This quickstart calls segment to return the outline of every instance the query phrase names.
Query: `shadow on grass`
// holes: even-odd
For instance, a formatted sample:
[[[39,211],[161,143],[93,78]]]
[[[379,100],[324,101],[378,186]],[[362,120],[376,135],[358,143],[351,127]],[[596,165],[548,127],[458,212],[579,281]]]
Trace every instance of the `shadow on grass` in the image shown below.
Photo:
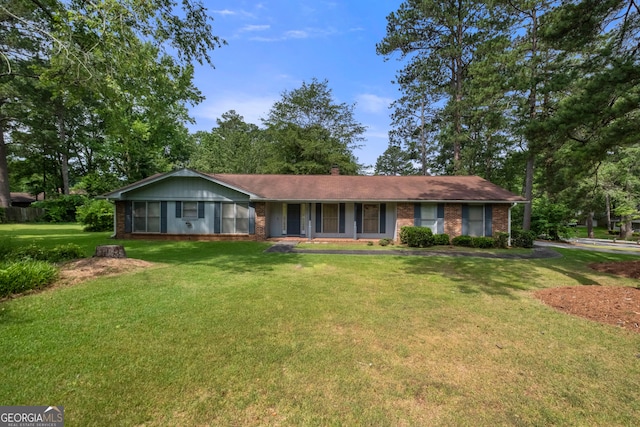
[[[497,295],[515,298],[514,292],[531,289],[530,283],[534,282],[534,273],[530,267],[530,260],[490,260],[482,258],[468,257],[433,257],[428,259],[417,257],[408,257],[403,260],[406,274],[423,275],[441,275],[454,282],[460,293],[469,294],[478,294]]]
[[[270,271],[274,265],[295,263],[300,255],[292,254],[264,253],[270,244],[257,242],[231,242],[217,241],[213,242],[201,241],[149,241],[135,240],[117,241],[113,240],[111,244],[120,244],[124,246],[128,257],[168,264],[185,264],[210,266],[232,272],[241,273]]]
[[[593,279],[593,275],[603,274],[589,268],[587,264],[601,262],[611,262],[636,259],[638,256],[574,250],[558,250],[563,256],[559,258],[533,260],[511,260],[507,259],[497,260],[469,257],[434,257],[430,258],[412,257],[403,258],[406,273],[421,275],[441,275],[454,282],[461,293],[476,294],[498,295],[515,298],[518,291],[539,289],[548,285],[543,275],[554,276],[553,280],[561,286],[592,285],[600,285]]]

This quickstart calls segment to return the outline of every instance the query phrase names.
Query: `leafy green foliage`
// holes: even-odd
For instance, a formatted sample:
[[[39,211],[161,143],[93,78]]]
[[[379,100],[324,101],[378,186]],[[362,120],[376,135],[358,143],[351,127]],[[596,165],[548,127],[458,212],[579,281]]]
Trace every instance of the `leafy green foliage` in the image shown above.
[[[45,209],[45,215],[43,220],[47,222],[76,222],[76,209],[86,203],[88,197],[81,195],[62,195],[58,197],[35,202],[32,206]]]
[[[434,238],[431,229],[426,227],[409,226],[405,226],[401,228],[400,235],[401,243],[408,245],[410,247],[416,247],[423,248],[433,246],[434,242]]]
[[[44,261],[52,263],[56,263],[85,257],[84,251],[79,245],[72,243],[63,244],[48,248],[33,243],[26,245],[13,247],[4,254],[4,259],[12,261]]]
[[[456,236],[451,240],[451,244],[454,246],[473,247],[473,242],[472,244],[473,239],[471,236],[463,235],[459,236]]]
[[[524,230],[516,228],[512,230],[512,247],[529,248],[533,248],[536,235],[535,231],[529,230]]]
[[[450,236],[447,234],[434,234],[433,237],[434,241],[434,245],[438,245],[443,246],[450,245]]]
[[[555,203],[546,198],[537,198],[533,204],[531,230],[538,235],[544,235],[553,240],[559,240],[561,236],[567,236],[569,232],[569,228],[566,224],[572,219],[573,214],[563,203]]]
[[[52,283],[58,277],[58,269],[50,263],[42,261],[30,260],[28,261],[23,261],[4,263],[0,263],[0,297],[4,297],[13,294],[24,292],[29,290],[42,288]]]
[[[87,200],[89,201],[77,208],[76,215],[77,221],[83,225],[85,231],[108,231],[113,229],[114,206],[112,202],[102,199]]]
[[[385,246],[392,245],[393,243],[392,239],[386,238],[382,238],[384,239],[380,239],[378,243],[381,246]]]

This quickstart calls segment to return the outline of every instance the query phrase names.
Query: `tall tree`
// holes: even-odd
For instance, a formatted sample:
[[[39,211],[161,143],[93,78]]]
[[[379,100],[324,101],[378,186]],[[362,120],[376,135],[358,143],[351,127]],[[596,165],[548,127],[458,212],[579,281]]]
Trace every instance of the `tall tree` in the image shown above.
[[[87,2],[76,0],[65,2],[50,0],[36,1],[12,0],[0,6],[0,34],[6,35],[0,45],[2,60],[0,78],[13,78],[19,64],[43,56],[48,60],[46,66],[38,70],[38,77],[55,88],[52,111],[56,111],[58,135],[63,156],[62,172],[68,167],[65,155],[70,144],[68,131],[65,127],[69,88],[74,87],[90,88],[97,99],[108,105],[116,94],[119,108],[127,101],[125,92],[129,87],[147,86],[149,73],[159,75],[161,68],[170,73],[169,80],[185,82],[183,78],[175,77],[190,75],[190,63],[194,60],[211,63],[211,50],[225,43],[211,32],[211,20],[202,4],[196,0],[184,0],[179,7],[173,0],[154,0],[143,2],[132,0],[121,0],[109,2]],[[0,206],[6,204],[4,195],[8,190],[5,142],[6,120],[0,120],[0,125],[4,125],[0,148]],[[147,137],[135,120],[129,123],[135,128],[138,139]],[[153,64],[150,70],[137,63],[141,53],[145,56],[145,64]],[[194,101],[193,90],[188,95],[182,87],[182,100]],[[176,107],[175,101],[170,101],[165,112]],[[148,60],[150,51],[155,55],[152,61]],[[159,127],[163,122],[157,119],[154,126]],[[132,104],[131,112],[140,107]],[[38,47],[28,49],[29,43]],[[18,102],[17,98],[6,102]],[[141,66],[137,71],[134,64]]]
[[[473,60],[475,50],[481,42],[491,37],[493,30],[490,20],[490,10],[485,2],[473,0],[408,0],[401,4],[398,10],[387,17],[387,35],[377,46],[377,52],[388,59],[394,53],[399,53],[401,59],[409,59],[406,66],[398,73],[397,81],[408,94],[418,94],[425,89],[425,101],[440,109],[441,121],[441,148],[450,144],[452,153],[452,173],[458,174],[463,172],[462,159],[463,146],[469,136],[464,121],[469,66]],[[413,102],[417,107],[422,108],[422,102]]]
[[[295,174],[328,173],[333,164],[339,166],[343,174],[356,174],[360,168],[353,153],[363,139],[365,127],[354,119],[354,105],[343,103],[338,104],[333,99],[327,80],[319,81],[315,78],[309,83],[304,82],[300,88],[283,92],[282,98],[274,104],[263,123],[267,128],[270,150],[266,172]]]
[[[198,132],[194,135],[196,147],[194,152],[190,159],[190,166],[203,171],[217,173],[239,173],[248,174],[261,172],[265,157],[264,131],[254,124],[246,123],[243,117],[232,110],[225,113],[216,120],[217,126],[209,132]]]

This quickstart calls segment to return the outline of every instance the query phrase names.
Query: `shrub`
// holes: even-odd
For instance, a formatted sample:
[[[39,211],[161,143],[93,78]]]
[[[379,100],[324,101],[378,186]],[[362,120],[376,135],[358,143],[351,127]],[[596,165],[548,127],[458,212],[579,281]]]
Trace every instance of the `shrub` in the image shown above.
[[[450,244],[450,236],[447,234],[435,234],[434,236],[433,234],[434,245],[441,245],[445,246]]]
[[[495,247],[504,249],[508,247],[509,239],[509,234],[504,232],[497,232],[494,237]]]
[[[472,237],[472,247],[486,249],[495,247],[496,242],[494,238],[492,237]]]
[[[434,242],[433,234],[431,229],[425,227],[409,226],[403,226],[400,233],[402,243],[406,244],[410,247],[419,247],[421,248],[433,246]]]
[[[62,245],[58,245],[51,249],[46,252],[46,261],[53,262],[59,262],[77,259],[86,257],[81,247],[72,243]]]
[[[14,248],[5,255],[5,259],[16,262],[23,261],[43,261],[53,263],[86,257],[80,246],[69,243],[71,244],[59,245],[49,249],[45,249],[34,244]]]
[[[45,209],[45,214],[42,220],[46,222],[76,222],[76,209],[87,201],[87,197],[80,195],[64,195],[56,198],[39,201],[33,203],[32,206]]]
[[[113,229],[113,221],[114,207],[112,203],[106,200],[98,200],[94,199],[88,201],[76,209],[76,217],[77,221],[84,225],[84,231],[108,231]]]
[[[387,246],[393,243],[391,239],[387,238],[382,238],[384,239],[380,239],[378,243],[381,246]]]
[[[31,260],[29,261],[11,262],[0,265],[0,297],[8,296],[12,294],[24,292],[28,290],[42,288],[50,284],[57,278],[58,270],[52,264],[42,261],[35,261]]]
[[[512,232],[512,246],[516,247],[527,248],[532,248],[536,236],[534,231],[527,231],[520,229],[513,229]]]
[[[455,246],[472,247],[473,243],[472,242],[472,237],[470,236],[463,235],[461,236],[457,236],[452,239],[451,243]]]

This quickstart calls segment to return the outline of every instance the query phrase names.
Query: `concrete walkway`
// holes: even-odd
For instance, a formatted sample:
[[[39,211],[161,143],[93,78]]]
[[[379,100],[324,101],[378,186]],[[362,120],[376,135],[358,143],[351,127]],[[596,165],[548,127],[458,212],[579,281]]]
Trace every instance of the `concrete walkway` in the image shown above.
[[[573,239],[566,243],[562,242],[542,241],[535,241],[534,246],[541,248],[558,248],[584,250],[598,252],[621,254],[637,255],[640,256],[640,245],[632,242],[618,241],[614,243],[612,240],[600,239],[589,239],[581,238],[579,239]]]

